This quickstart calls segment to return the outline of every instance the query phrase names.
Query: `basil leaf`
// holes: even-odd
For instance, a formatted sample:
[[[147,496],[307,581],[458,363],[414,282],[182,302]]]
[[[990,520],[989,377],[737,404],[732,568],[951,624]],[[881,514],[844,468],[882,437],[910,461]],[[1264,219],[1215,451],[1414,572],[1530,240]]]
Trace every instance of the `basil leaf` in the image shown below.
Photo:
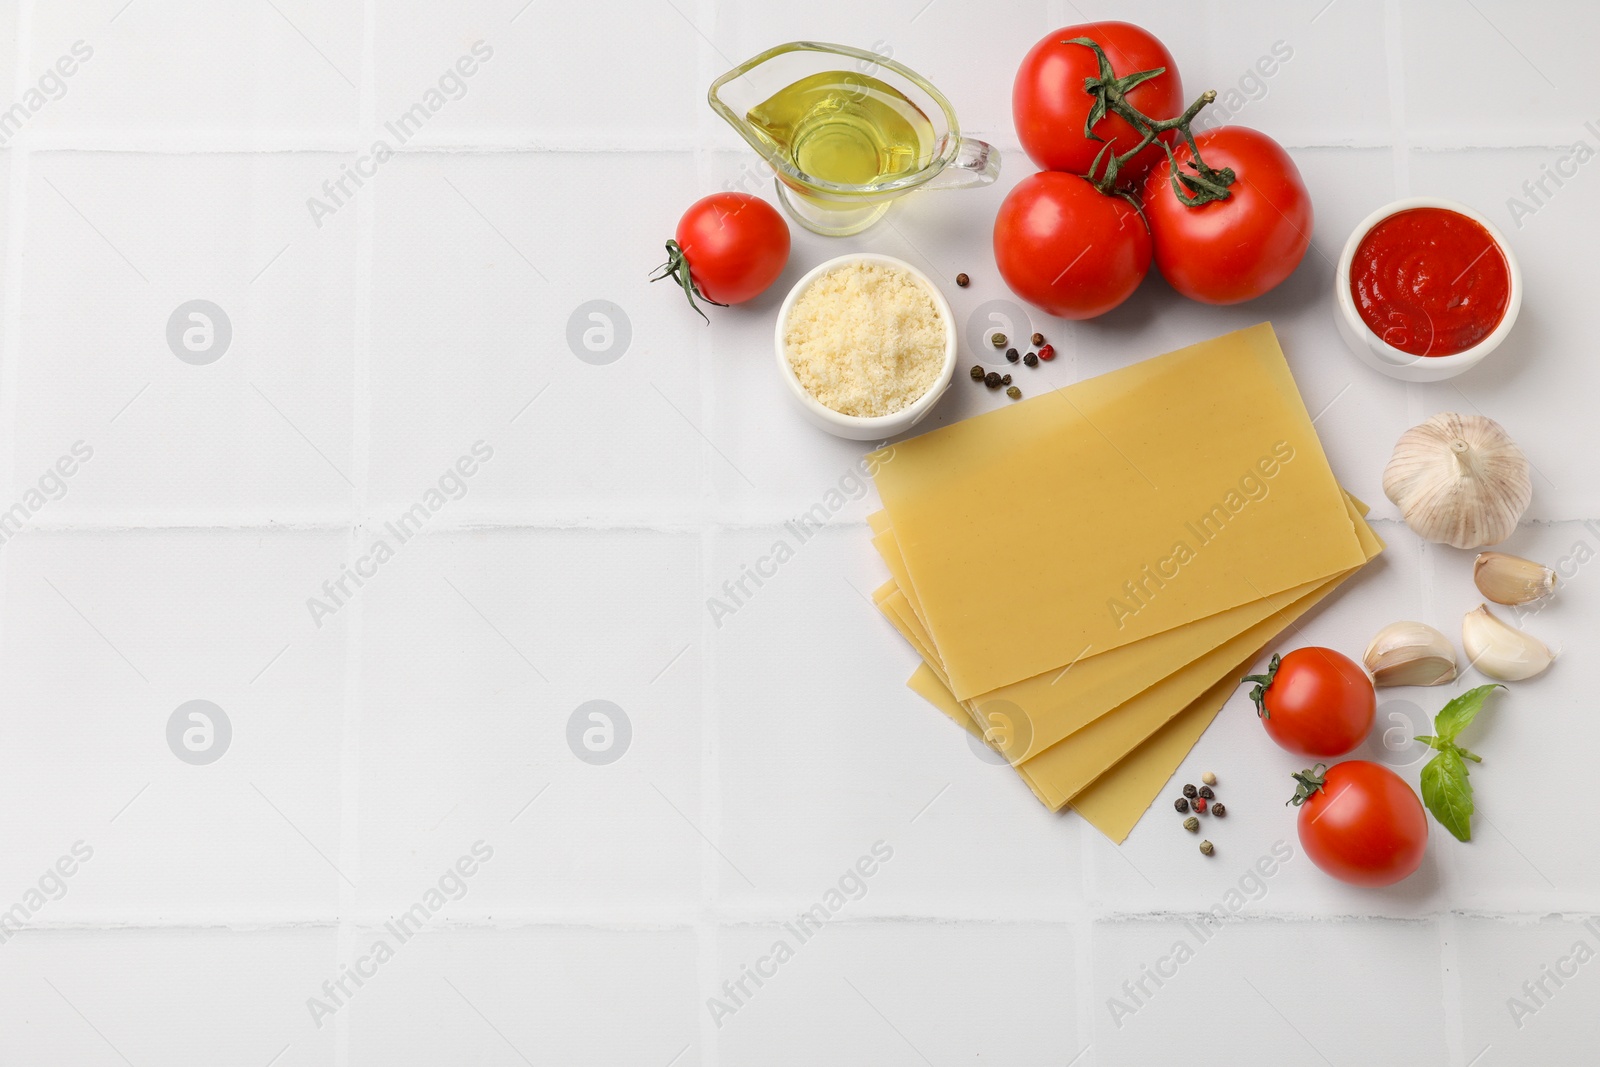
[[[1462,729],[1471,723],[1492,690],[1506,688],[1498,684],[1488,684],[1471,689],[1459,695],[1446,704],[1436,717],[1435,724],[1438,738],[1445,742],[1452,742]]]
[[[1425,805],[1441,825],[1459,840],[1465,842],[1471,840],[1470,818],[1474,810],[1471,787],[1466,766],[1455,748],[1446,748],[1424,766],[1421,773],[1422,797]]]

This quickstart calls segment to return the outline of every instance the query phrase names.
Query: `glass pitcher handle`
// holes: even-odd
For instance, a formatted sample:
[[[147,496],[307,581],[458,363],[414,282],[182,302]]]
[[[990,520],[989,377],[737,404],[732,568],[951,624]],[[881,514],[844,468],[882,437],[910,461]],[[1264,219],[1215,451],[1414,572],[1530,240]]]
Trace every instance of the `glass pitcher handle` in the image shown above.
[[[998,178],[1000,170],[1000,151],[986,142],[964,136],[960,141],[957,154],[937,175],[925,184],[924,188],[965,188],[991,184]]]

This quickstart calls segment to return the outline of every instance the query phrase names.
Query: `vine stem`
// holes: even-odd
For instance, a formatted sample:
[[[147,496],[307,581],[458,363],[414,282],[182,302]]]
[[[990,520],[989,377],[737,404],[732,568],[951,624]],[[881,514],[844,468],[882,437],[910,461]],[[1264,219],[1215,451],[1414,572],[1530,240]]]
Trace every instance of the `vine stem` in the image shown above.
[[[1120,155],[1111,152],[1110,142],[1097,155],[1085,177],[1105,195],[1128,195],[1116,186],[1122,168],[1152,143],[1158,143],[1171,164],[1171,184],[1179,202],[1191,208],[1230,197],[1229,187],[1238,178],[1231,168],[1214,169],[1203,161],[1190,126],[1201,110],[1216,100],[1214,89],[1201,94],[1179,117],[1157,121],[1142,113],[1127,100],[1127,94],[1138,85],[1166,72],[1163,66],[1117,78],[1102,47],[1090,38],[1075,38],[1065,42],[1090,48],[1096,56],[1099,73],[1085,79],[1085,92],[1095,98],[1085,124],[1085,136],[1093,140],[1102,140],[1092,127],[1108,113],[1118,115],[1143,135],[1136,146]],[[1177,161],[1170,144],[1160,136],[1175,129],[1181,133],[1191,152],[1188,174]]]

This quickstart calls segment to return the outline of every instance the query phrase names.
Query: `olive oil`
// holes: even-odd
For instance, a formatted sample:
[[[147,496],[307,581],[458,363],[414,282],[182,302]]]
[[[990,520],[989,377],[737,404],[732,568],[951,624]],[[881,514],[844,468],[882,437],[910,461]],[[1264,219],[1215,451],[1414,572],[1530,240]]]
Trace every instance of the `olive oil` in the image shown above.
[[[749,110],[746,120],[809,177],[843,185],[871,185],[922,169],[931,160],[935,131],[926,114],[902,93],[886,83],[861,73],[826,71],[796,81]]]

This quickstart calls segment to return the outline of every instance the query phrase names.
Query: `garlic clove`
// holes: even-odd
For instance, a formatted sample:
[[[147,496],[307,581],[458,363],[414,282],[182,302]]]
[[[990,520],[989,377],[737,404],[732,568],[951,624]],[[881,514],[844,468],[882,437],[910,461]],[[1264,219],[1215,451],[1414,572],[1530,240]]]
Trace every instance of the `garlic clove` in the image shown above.
[[[1477,548],[1503,541],[1510,536],[1531,500],[1532,486],[1529,463],[1501,425],[1483,416],[1442,413],[1407,431],[1399,439],[1383,476],[1384,493],[1398,506],[1407,524],[1424,539],[1463,548]]]
[[[1493,551],[1478,554],[1474,567],[1474,581],[1478,588],[1489,600],[1502,605],[1521,605],[1541,599],[1555,591],[1556,573],[1548,567],[1520,557]]]
[[[1500,681],[1515,681],[1527,679],[1542,673],[1554,659],[1554,655],[1545,644],[1526,632],[1508,625],[1490,612],[1485,604],[1466,614],[1463,623],[1463,645],[1470,663],[1485,675]]]
[[[1435,628],[1419,622],[1402,621],[1385,627],[1372,639],[1364,655],[1364,663],[1376,686],[1432,686],[1450,682],[1457,677],[1457,664],[1454,649],[1447,637]]]

